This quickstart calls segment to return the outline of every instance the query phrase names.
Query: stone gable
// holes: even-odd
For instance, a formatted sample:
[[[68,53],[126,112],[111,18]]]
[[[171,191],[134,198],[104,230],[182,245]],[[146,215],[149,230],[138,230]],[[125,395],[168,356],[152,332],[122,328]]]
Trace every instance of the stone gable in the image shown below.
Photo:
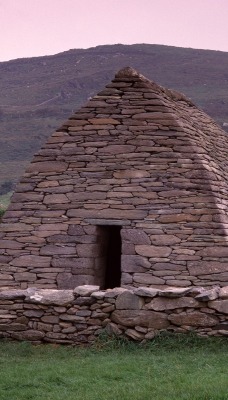
[[[0,258],[0,287],[25,289],[31,286],[49,289],[70,289],[83,284],[97,285],[105,289],[117,286],[130,287],[205,286],[228,285],[228,178],[227,156],[228,142],[227,135],[206,115],[181,94],[165,89],[150,81],[131,68],[125,68],[118,72],[112,82],[90,100],[55,132],[35,157],[18,185],[1,225]]]

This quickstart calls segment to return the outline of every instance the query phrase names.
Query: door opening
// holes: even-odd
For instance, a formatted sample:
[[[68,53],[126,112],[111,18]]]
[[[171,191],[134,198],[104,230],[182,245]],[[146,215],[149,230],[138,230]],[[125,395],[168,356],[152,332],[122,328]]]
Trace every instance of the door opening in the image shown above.
[[[104,281],[104,287],[105,289],[117,287],[120,287],[121,283],[121,243],[122,245],[121,238],[121,226],[104,226],[104,231],[106,238],[106,250],[105,267],[104,274],[105,272]]]

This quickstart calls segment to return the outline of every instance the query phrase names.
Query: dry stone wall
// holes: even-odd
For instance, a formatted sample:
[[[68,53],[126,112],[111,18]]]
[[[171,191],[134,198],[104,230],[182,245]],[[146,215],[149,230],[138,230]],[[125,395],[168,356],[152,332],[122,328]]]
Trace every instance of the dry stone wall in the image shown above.
[[[108,257],[111,227],[118,226],[120,230],[121,244],[121,278],[119,284],[113,286],[133,287],[150,286],[159,288],[173,286],[181,287],[192,286],[226,286],[228,282],[228,216],[227,135],[206,115],[180,94],[163,88],[148,80],[129,67],[118,73],[110,84],[70,118],[48,141],[35,157],[18,186],[1,225],[0,256],[0,286],[5,288],[16,287],[23,289],[29,287],[66,289],[85,284],[95,284],[103,288],[110,287],[105,283],[108,267]]]
[[[140,341],[151,340],[160,332],[166,331],[180,333],[195,332],[202,336],[228,336],[228,287],[221,288],[217,287],[206,289],[201,287],[160,289],[143,287],[129,289],[119,288],[102,291],[97,286],[79,286],[73,290],[55,290],[30,288],[26,290],[20,290],[0,291],[0,338],[32,341],[36,343],[46,342],[68,344],[89,344],[94,342],[98,336],[105,332],[110,335],[121,336]]]

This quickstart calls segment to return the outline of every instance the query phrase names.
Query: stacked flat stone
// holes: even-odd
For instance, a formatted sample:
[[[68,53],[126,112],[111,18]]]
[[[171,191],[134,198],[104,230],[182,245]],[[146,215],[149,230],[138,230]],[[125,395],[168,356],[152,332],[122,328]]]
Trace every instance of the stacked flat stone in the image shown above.
[[[105,250],[106,237],[102,226],[121,225],[122,250],[121,261],[121,287],[153,286],[159,288],[166,286],[224,286],[228,284],[228,179],[227,154],[228,142],[227,135],[206,115],[181,94],[163,88],[148,80],[131,68],[125,68],[115,75],[114,80],[77,112],[58,130],[54,133],[35,157],[18,185],[10,206],[1,225],[0,258],[0,287],[16,287],[24,289],[31,286],[39,288],[73,288],[84,283],[104,286]]]
[[[21,290],[0,291],[0,338],[26,340],[37,343],[47,342],[65,344],[89,344],[95,342],[99,336],[105,332],[109,335],[126,337],[138,341],[152,340],[159,332],[189,333],[194,332],[201,336],[228,336],[228,287],[207,289],[201,287],[161,289],[142,287],[130,290],[119,288],[102,291],[97,287],[87,285],[78,287],[73,290],[37,289],[32,288]]]

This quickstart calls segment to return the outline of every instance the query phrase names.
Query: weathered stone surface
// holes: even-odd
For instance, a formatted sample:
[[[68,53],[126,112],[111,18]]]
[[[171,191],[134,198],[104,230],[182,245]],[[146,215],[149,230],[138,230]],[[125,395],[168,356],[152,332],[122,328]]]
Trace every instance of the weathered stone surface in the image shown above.
[[[86,233],[85,232],[82,226],[80,225],[76,225],[72,224],[71,226],[70,224],[68,231],[68,235],[71,235],[82,236]]]
[[[73,292],[78,295],[83,296],[89,296],[93,293],[96,292],[98,292],[100,288],[99,286],[91,285],[82,285],[84,286],[79,286],[75,288]]]
[[[130,242],[134,244],[150,244],[150,241],[148,235],[141,229],[122,229],[121,232],[122,239],[123,241],[125,240]]]
[[[139,341],[143,339],[144,337],[144,335],[137,331],[133,329],[128,329],[125,331],[125,335],[128,337],[129,337],[134,340]]]
[[[149,113],[151,112],[147,112],[145,113],[138,113],[131,118],[146,120],[160,120],[164,118],[166,118],[170,121],[172,121],[173,114],[166,112],[167,113],[155,112]]]
[[[116,300],[116,309],[119,310],[124,310],[122,309],[129,310],[140,310],[142,307],[144,302],[143,302],[142,298],[141,298],[130,291],[124,291],[123,293],[119,294]]]
[[[160,246],[168,246],[176,244],[181,242],[181,239],[174,235],[164,234],[166,235],[156,235],[150,236],[152,244]]]
[[[135,247],[136,253],[143,256],[152,258],[155,257],[166,257],[170,255],[171,251],[170,247],[166,246],[162,246],[144,245],[136,245]]]
[[[58,288],[61,289],[73,289],[78,286],[85,285],[92,285],[96,284],[96,280],[94,276],[90,275],[85,275],[81,273],[76,275],[71,275],[73,274],[69,272],[58,273],[57,278]]]
[[[208,305],[212,308],[218,311],[219,312],[226,314],[228,314],[228,299],[224,299],[224,300],[213,301],[213,303],[211,302],[210,301]]]
[[[219,287],[215,288],[213,288],[205,291],[197,295],[195,298],[196,299],[199,301],[205,301],[214,300],[218,298],[219,292]]]
[[[226,247],[222,246],[217,246],[207,247],[202,250],[198,251],[196,254],[201,256],[204,257],[204,256],[209,257],[214,257],[212,258],[219,257],[228,257],[228,244]]]
[[[158,277],[151,275],[153,274],[145,273],[135,273],[133,276],[134,282],[146,285],[162,285],[164,284],[164,280]]]
[[[226,287],[220,288],[219,293],[219,298],[224,299],[228,299],[228,286],[224,286]]]
[[[2,240],[0,243],[0,250],[1,248],[10,249],[21,249],[22,247],[22,245],[16,241],[14,240]]]
[[[26,290],[12,289],[13,290],[0,291],[0,300],[14,300],[21,299],[25,298],[27,294]]]
[[[55,267],[66,268],[70,268],[72,273],[72,274],[77,273],[79,269],[84,269],[84,270],[88,269],[92,269],[94,267],[95,261],[93,258],[79,257],[81,258],[71,257],[63,257],[59,258],[55,257],[52,261],[52,266]]]
[[[51,257],[42,256],[30,255],[21,255],[23,256],[15,257],[15,258],[10,264],[17,267],[49,267],[50,263]]]
[[[159,292],[159,290],[154,288],[141,287],[136,289],[135,288],[134,292],[137,296],[148,297],[155,297]]]
[[[150,268],[151,267],[151,263],[147,260],[147,258],[137,255],[122,255],[121,257],[121,261],[122,271],[125,272],[144,272]]]
[[[183,279],[178,279],[175,277],[167,279],[166,277],[167,281],[166,279],[166,284],[169,286],[186,287],[191,285],[192,283],[189,279],[188,281],[186,276],[185,279],[181,278]]]
[[[96,244],[77,244],[76,248],[77,250],[78,256],[84,258],[95,258],[101,256],[102,256],[102,250],[104,251],[102,247],[100,245]]]
[[[107,289],[105,292],[105,298],[115,298],[120,294],[127,290],[126,288],[118,287],[117,288],[111,289]]]
[[[26,330],[26,326],[25,324],[17,323],[10,323],[12,324],[3,323],[1,324],[0,322],[0,331],[21,331]]]
[[[14,276],[17,282],[18,281],[33,281],[33,283],[36,279],[36,274],[28,272],[24,272],[20,273],[15,273]]]
[[[48,324],[45,324],[41,322],[38,322],[37,327],[37,329],[41,331],[46,333],[47,332],[53,331],[52,330],[52,325]]]
[[[43,202],[45,204],[51,205],[52,204],[63,204],[71,202],[65,194],[49,194],[45,196]]]
[[[32,330],[28,330],[26,331],[25,331],[18,333],[15,332],[12,336],[14,338],[20,340],[24,340],[35,341],[43,339],[43,338],[45,335],[45,333],[40,331]]]
[[[135,147],[131,145],[126,145],[110,144],[101,149],[98,150],[101,152],[102,152],[114,154],[125,154],[130,153],[134,151]],[[115,174],[114,176],[116,177]]]
[[[113,176],[118,179],[133,178],[146,178],[150,177],[150,175],[147,171],[143,170],[139,170],[133,169],[131,170],[123,170],[118,172],[114,172]]]
[[[148,340],[150,340],[154,338],[155,336],[156,335],[154,331],[150,331],[145,335],[145,339]]]
[[[64,172],[67,168],[67,163],[58,161],[45,161],[41,162],[32,162],[26,171],[35,173],[44,172],[53,172],[55,173],[60,172]]]
[[[219,322],[217,317],[196,311],[189,313],[184,312],[184,313],[177,314],[173,314],[168,317],[169,321],[174,324],[177,325],[181,326],[182,325],[191,326],[206,327],[210,327],[215,325]]]
[[[107,324],[105,328],[105,330],[109,335],[113,335],[117,336],[121,335],[122,331],[120,330],[116,324],[110,322],[110,323]]]
[[[29,193],[25,192],[27,193],[15,193],[12,198],[11,201],[14,202],[33,202],[39,202],[43,200],[43,195],[38,193],[33,192]]]
[[[92,124],[98,125],[103,124],[101,125],[105,124],[109,124],[118,125],[120,122],[117,120],[113,118],[94,118],[87,120]]]
[[[75,255],[76,253],[76,251],[75,246],[53,245],[45,245],[47,246],[43,246],[40,251],[40,255],[50,256],[55,255]]]
[[[226,262],[212,261],[199,261],[195,262],[193,261],[189,261],[188,264],[188,268],[190,275],[196,276],[194,275],[201,276],[210,274],[214,274],[227,271],[227,264]]]
[[[118,324],[129,327],[140,326],[149,328],[160,329],[166,329],[169,325],[168,319],[166,315],[157,312],[144,310],[117,310],[112,313],[111,318],[112,321]]]
[[[178,297],[180,297],[187,294],[190,290],[190,288],[182,287],[184,288],[169,287],[171,288],[166,288],[161,291],[159,291],[159,295],[161,296],[173,298]]]
[[[198,216],[195,216],[191,214],[185,214],[183,213],[181,214],[165,215],[158,218],[159,222],[166,224],[173,223],[189,222],[193,222],[198,220]]]
[[[14,222],[16,223],[1,223],[0,227],[0,231],[3,232],[28,232],[33,230],[33,227],[27,224],[18,222]]]
[[[43,316],[41,319],[42,321],[47,323],[58,324],[59,320],[59,317],[54,315],[46,315],[48,316]]]
[[[27,296],[28,300],[40,304],[53,304],[63,306],[73,301],[74,299],[73,291],[71,290],[57,290],[53,289],[47,290],[49,289],[43,290],[41,289],[36,291],[34,294],[30,295]]]
[[[7,321],[15,319],[16,317],[16,316],[11,314],[7,314],[7,311],[5,310],[0,310],[0,320],[5,320],[3,321],[9,320]]]
[[[40,318],[44,313],[44,311],[40,310],[36,310],[36,309],[34,310],[29,310],[24,312],[24,315],[27,317],[35,317]]]
[[[90,192],[86,191],[88,192],[76,192],[69,193],[66,198],[72,201],[81,201],[86,202],[84,201],[94,200],[95,202],[98,200],[105,200],[107,196],[105,192],[104,194],[102,191],[95,192],[95,191]]]
[[[118,220],[125,219],[142,219],[146,216],[146,212],[142,210],[119,210],[115,209],[93,210],[80,210],[72,209],[67,212],[68,217],[79,217],[87,219],[87,218],[108,219],[120,219]]]
[[[105,296],[105,293],[107,292],[103,291],[96,291],[92,293],[91,296],[98,300],[102,300]]]
[[[172,299],[164,297],[160,297],[160,298],[153,299],[151,302],[146,305],[146,309],[148,309],[158,311],[169,310],[179,308],[196,308],[200,305],[199,304],[196,300],[190,297],[183,297],[175,299],[172,298]]]

